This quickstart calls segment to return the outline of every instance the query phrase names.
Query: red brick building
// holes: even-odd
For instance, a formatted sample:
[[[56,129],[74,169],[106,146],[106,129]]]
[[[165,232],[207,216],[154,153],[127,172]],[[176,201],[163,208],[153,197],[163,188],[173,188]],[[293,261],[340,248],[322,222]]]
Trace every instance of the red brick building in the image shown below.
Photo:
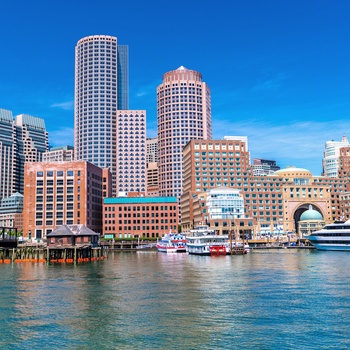
[[[23,230],[23,236],[38,239],[45,239],[47,234],[51,232],[58,226],[65,225],[82,224],[94,231],[98,233],[102,233],[102,217],[103,195],[110,196],[111,173],[104,170],[86,161],[72,161],[70,162],[44,162],[26,163],[24,177],[25,181],[24,186],[24,201]]]
[[[178,205],[176,197],[119,197],[115,198],[104,198],[103,221],[103,232],[105,237],[108,238],[159,237],[170,232],[177,232],[178,226]]]

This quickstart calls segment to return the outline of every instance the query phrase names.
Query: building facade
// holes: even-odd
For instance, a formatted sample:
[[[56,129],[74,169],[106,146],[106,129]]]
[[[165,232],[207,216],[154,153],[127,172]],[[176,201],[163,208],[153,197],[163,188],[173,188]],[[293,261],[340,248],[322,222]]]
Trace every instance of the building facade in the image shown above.
[[[146,141],[146,162],[149,163],[157,163],[158,161],[158,138],[156,137],[152,138],[147,138]]]
[[[30,238],[34,238],[38,240],[45,239],[47,234],[53,231],[57,226],[64,225],[82,224],[95,231],[101,233],[102,225],[103,184],[109,182],[103,178],[106,174],[98,167],[86,161],[73,161],[71,162],[54,162],[26,163],[25,168],[25,179],[24,206],[26,209],[23,216],[24,221],[23,228],[23,236]],[[106,193],[108,197],[112,193]]]
[[[176,70],[168,72],[163,75],[163,80],[157,89],[158,142],[159,185],[159,194],[162,196],[175,196],[179,198],[182,194],[183,174],[183,148],[191,139],[211,139],[212,135],[212,127],[211,104],[210,90],[206,83],[202,81],[202,74],[193,70],[189,70],[181,66]]]
[[[147,195],[150,196],[157,197],[159,196],[158,177],[159,179],[158,172],[158,164],[155,162],[149,162],[151,163],[147,163]]]
[[[117,136],[116,149],[117,158],[115,163],[112,168],[113,178],[113,195],[116,196],[121,192],[125,193],[130,192],[139,192],[145,194],[147,190],[146,169],[146,111],[141,111],[121,110],[117,112],[117,119],[116,132]]]
[[[177,232],[178,228],[178,206],[176,197],[120,197],[116,198],[104,198],[103,220],[104,224],[103,230],[105,238],[115,238],[155,237],[160,237],[170,232]]]
[[[48,151],[44,153],[43,152],[43,157],[42,161],[44,162],[65,161],[73,161],[74,159],[74,147],[67,145],[65,146],[52,148]]]
[[[102,168],[111,168],[112,163],[116,161],[115,146],[115,118],[117,109],[128,109],[128,47],[118,45],[116,37],[104,35],[95,35],[82,38],[78,42],[75,49],[75,104],[74,147],[76,160],[86,160],[93,164]]]
[[[328,177],[334,178],[338,177],[339,165],[340,149],[343,147],[349,147],[350,145],[348,140],[346,136],[344,135],[341,141],[327,141],[325,145],[324,153],[324,157],[322,162],[323,170],[323,176]]]
[[[301,168],[289,167],[277,171],[271,175],[254,175],[248,164],[249,156],[242,141],[226,140],[196,140],[188,143],[184,150],[184,192],[181,198],[182,220],[182,230],[186,232],[202,222],[209,219],[206,199],[210,190],[215,188],[226,187],[238,190],[244,199],[244,220],[239,224],[240,230],[247,233],[250,229],[252,236],[284,233],[288,232],[296,234],[300,231],[298,227],[301,215],[312,205],[313,209],[319,212],[324,222],[329,223],[339,219],[342,215],[341,208],[341,201],[346,214],[346,197],[342,197],[346,189],[346,180],[338,178],[314,177],[310,171]]]
[[[43,119],[38,118],[24,114],[16,116],[14,119],[11,111],[0,109],[0,198],[6,198],[17,192],[23,194],[24,178],[24,162],[36,162],[42,160],[42,154],[48,150],[48,136]]]
[[[252,167],[253,175],[259,175],[257,176],[264,175],[270,175],[274,173],[276,171],[280,170],[280,167],[276,165],[276,161],[257,158],[254,158],[253,161]]]
[[[0,227],[15,228],[17,229],[17,232],[21,233],[23,230],[23,195],[19,193],[16,193],[7,198],[3,198],[0,202]]]

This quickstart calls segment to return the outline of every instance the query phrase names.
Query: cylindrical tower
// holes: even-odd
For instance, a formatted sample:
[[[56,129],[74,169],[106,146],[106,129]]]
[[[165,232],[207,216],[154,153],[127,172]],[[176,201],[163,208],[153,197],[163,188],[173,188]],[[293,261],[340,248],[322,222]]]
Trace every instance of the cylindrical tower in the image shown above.
[[[106,167],[111,168],[115,158],[113,154],[112,143],[115,131],[115,119],[117,108],[127,109],[128,89],[128,80],[127,47],[122,46],[120,58],[118,52],[117,38],[112,36],[102,35],[95,35],[82,38],[78,42],[75,49],[75,123],[74,127],[75,131],[75,160],[84,159],[100,167]]]
[[[159,191],[159,196],[173,196],[180,197],[182,193],[183,175],[183,148],[191,139],[195,139],[199,140],[212,138],[212,126],[211,109],[210,90],[206,83],[202,81],[202,75],[198,72],[193,70],[189,70],[182,66],[176,70],[168,72],[163,75],[163,82],[157,88],[158,139]]]

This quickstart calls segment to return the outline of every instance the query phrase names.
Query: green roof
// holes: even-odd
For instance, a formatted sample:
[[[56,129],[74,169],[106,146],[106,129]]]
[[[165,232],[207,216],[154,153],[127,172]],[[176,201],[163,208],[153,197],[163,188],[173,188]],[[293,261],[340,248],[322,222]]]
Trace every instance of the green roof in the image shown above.
[[[175,197],[126,197],[106,198],[104,200],[104,204],[134,204],[155,203],[177,203],[177,197],[173,196]]]

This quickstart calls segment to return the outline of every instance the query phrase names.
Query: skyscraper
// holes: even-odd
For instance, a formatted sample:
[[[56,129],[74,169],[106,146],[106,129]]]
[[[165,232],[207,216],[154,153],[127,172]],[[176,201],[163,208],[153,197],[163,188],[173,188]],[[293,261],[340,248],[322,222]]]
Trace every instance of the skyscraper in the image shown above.
[[[48,134],[46,131],[45,124],[43,119],[24,114],[18,116],[14,119],[11,111],[0,109],[0,198],[8,197],[17,192],[23,194],[24,176],[24,162],[38,162],[42,160],[42,154],[48,150]]]
[[[199,72],[187,69],[182,66],[175,70],[171,71],[164,74],[162,83],[157,88],[158,139],[159,189],[159,196],[175,196],[179,198],[182,194],[183,172],[183,148],[190,140],[195,139],[199,140],[212,138],[212,128],[211,107],[210,90],[206,83],[202,81],[202,76]]]
[[[104,35],[96,35],[83,38],[79,40],[75,49],[75,160],[83,159],[103,168],[110,168],[115,160],[115,146],[112,142],[115,138],[115,118],[117,109],[128,109],[128,47],[118,45],[116,37]]]
[[[121,192],[138,192],[146,193],[146,111],[118,110],[117,112],[116,131],[117,136],[116,141],[116,154],[118,161],[114,169],[114,163],[112,167],[112,192],[114,196]]]

